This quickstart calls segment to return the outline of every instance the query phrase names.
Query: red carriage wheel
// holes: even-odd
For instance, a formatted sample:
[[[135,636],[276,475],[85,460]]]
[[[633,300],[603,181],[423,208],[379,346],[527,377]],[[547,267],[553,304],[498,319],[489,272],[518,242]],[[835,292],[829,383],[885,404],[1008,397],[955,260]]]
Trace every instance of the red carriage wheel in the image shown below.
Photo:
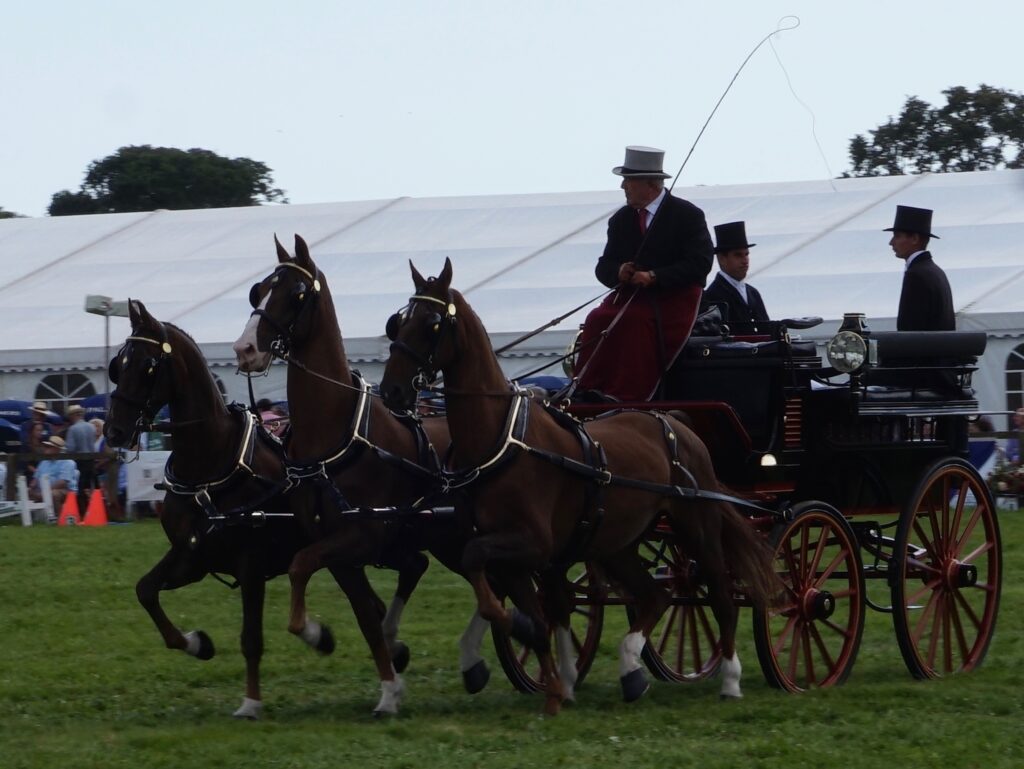
[[[1001,589],[1001,544],[995,505],[989,490],[972,465],[960,459],[943,459],[932,466],[919,483],[899,522],[894,550],[893,619],[901,652],[912,675],[921,680],[976,668],[984,658],[993,635]]]
[[[792,692],[835,685],[846,680],[856,659],[864,624],[864,579],[858,541],[848,521],[834,508],[822,502],[808,501],[794,506],[792,519],[779,527],[773,536],[776,568],[784,587],[777,605],[754,611],[755,644],[763,672],[770,685]]]
[[[655,626],[642,650],[642,657],[649,670],[659,680],[673,682],[691,682],[707,678],[716,672],[721,660],[717,623],[706,601],[706,588],[699,581],[695,565],[676,541],[671,532],[659,527],[640,544],[640,553],[655,579],[672,592],[672,603]],[[634,618],[633,606],[627,604],[627,613],[631,622]]]
[[[576,657],[577,687],[583,682],[595,658],[603,624],[606,589],[602,580],[598,578],[592,566],[584,563],[575,565],[567,576],[573,589],[573,611],[569,621]],[[535,656],[531,650],[503,633],[493,632],[492,637],[497,657],[506,675],[515,688],[524,693],[542,692],[539,667]],[[550,636],[553,650],[557,656],[553,632]]]

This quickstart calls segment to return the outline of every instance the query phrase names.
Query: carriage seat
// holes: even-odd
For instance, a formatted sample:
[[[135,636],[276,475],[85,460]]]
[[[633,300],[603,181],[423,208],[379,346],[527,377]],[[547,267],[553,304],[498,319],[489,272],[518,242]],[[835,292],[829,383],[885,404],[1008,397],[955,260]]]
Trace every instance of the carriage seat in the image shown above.
[[[871,402],[921,402],[970,401],[976,396],[970,385],[970,374],[978,358],[985,350],[987,338],[983,332],[929,331],[905,331],[871,334],[876,349],[877,363],[865,370],[863,400]]]
[[[723,337],[691,337],[687,340],[680,357],[684,359],[735,360],[757,360],[774,359],[765,365],[778,364],[788,358],[797,357],[812,357],[816,355],[816,344],[809,340],[786,340],[773,339],[767,336]]]

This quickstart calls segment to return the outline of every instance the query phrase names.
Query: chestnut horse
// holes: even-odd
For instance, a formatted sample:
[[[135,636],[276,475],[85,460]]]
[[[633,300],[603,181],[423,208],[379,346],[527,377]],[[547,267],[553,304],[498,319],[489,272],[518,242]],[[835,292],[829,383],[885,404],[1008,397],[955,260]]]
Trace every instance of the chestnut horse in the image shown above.
[[[573,431],[505,379],[482,323],[459,292],[451,289],[452,267],[448,259],[440,276],[426,280],[410,264],[416,293],[388,323],[392,351],[381,382],[381,394],[392,408],[410,408],[422,387],[443,372],[455,481],[465,484],[467,508],[478,534],[466,545],[463,565],[475,589],[479,614],[535,649],[545,684],[545,711],[554,715],[568,692],[563,678],[572,671],[567,659],[554,663],[543,616],[527,585],[534,570],[543,570],[549,580],[560,571],[555,564],[576,560],[596,561],[613,580],[625,587],[636,601],[636,615],[620,648],[620,673],[625,700],[637,699],[647,688],[639,659],[646,639],[670,600],[641,562],[636,544],[662,513],[696,559],[720,633],[724,697],[740,697],[740,663],[735,648],[737,613],[733,600],[733,577],[740,582],[755,605],[764,605],[776,590],[770,549],[721,493],[706,447],[696,435],[673,417],[654,412],[624,411],[586,423],[584,431]],[[568,629],[568,603],[558,601],[544,607],[553,622],[560,655]],[[520,612],[506,610],[491,590],[485,573],[499,572]]]
[[[305,638],[316,638],[321,628],[306,616],[305,590],[312,573],[327,565],[345,565],[361,572],[364,565],[406,569],[411,562],[426,569],[427,559],[420,549],[428,549],[443,565],[458,569],[465,536],[455,519],[424,516],[412,507],[437,491],[439,466],[432,446],[448,446],[447,424],[440,418],[424,420],[423,425],[394,416],[348,366],[337,316],[327,281],[310,256],[306,242],[296,234],[294,259],[275,239],[279,266],[251,289],[252,316],[234,347],[241,372],[265,371],[274,354],[288,361],[287,386],[291,432],[286,448],[289,474],[296,482],[294,510],[313,543],[296,554],[289,571],[292,589],[288,630]],[[408,596],[397,596],[384,618],[384,627],[373,602],[350,596],[355,614],[373,655],[383,689],[376,713],[397,713],[404,684],[393,668],[387,641],[392,638]],[[461,641],[461,665],[466,688],[473,693],[483,688],[489,675],[478,648],[488,625],[477,617]]]
[[[263,649],[263,614],[266,580],[284,573],[304,540],[282,494],[286,481],[283,450],[244,408],[227,406],[197,344],[175,325],[155,320],[140,301],[128,302],[132,332],[110,364],[110,378],[115,384],[104,432],[111,447],[129,447],[135,444],[140,430],[148,428],[163,405],[168,405],[174,450],[166,466],[164,484],[167,490],[160,520],[171,546],[165,556],[138,582],[135,592],[168,646],[204,660],[214,657],[214,644],[202,629],[184,633],[170,621],[160,604],[158,593],[200,581],[208,574],[229,574],[241,585],[243,615],[241,649],[246,661],[246,693],[235,717],[257,719],[262,711],[259,670]],[[319,650],[329,654],[334,647],[328,638]]]

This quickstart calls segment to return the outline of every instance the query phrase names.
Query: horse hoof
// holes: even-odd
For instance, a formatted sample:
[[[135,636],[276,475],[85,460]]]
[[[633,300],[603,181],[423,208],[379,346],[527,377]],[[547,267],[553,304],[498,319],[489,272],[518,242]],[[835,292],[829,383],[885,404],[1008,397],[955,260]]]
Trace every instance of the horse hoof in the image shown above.
[[[215,655],[215,647],[211,638],[202,629],[185,634],[188,644],[186,650],[189,654],[201,660],[206,661],[212,659]]]
[[[516,609],[514,607],[511,612],[511,626],[508,634],[517,641],[532,649],[535,648],[535,629],[534,624],[530,617]]]
[[[719,697],[720,701],[727,701],[732,702],[741,700],[744,696],[741,694],[730,694],[720,693]]]
[[[546,698],[545,702],[544,711],[545,715],[553,717],[559,714],[561,707],[561,700],[557,697],[551,696]]]
[[[331,631],[326,625],[323,625],[321,634],[318,642],[315,648],[322,655],[327,656],[333,653],[335,649],[335,640]]]
[[[624,702],[633,702],[637,700],[645,694],[649,688],[649,684],[644,673],[642,668],[638,668],[620,678]]]
[[[403,641],[396,641],[391,648],[391,652],[392,664],[396,673],[403,673],[409,664],[411,655],[408,647]]]
[[[465,690],[472,695],[478,693],[484,689],[489,681],[490,673],[488,668],[484,660],[480,660],[470,668],[462,672]]]
[[[240,719],[255,721],[260,719],[263,706],[261,701],[245,697],[240,708],[233,713],[233,717]]]

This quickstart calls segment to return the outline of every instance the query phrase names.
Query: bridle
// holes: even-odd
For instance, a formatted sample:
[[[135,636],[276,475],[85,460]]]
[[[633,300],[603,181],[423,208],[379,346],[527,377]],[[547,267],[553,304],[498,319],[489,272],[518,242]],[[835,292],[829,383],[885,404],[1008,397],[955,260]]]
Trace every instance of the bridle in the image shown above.
[[[136,431],[132,438],[143,432],[152,430],[156,415],[163,404],[154,405],[153,399],[161,376],[166,369],[173,349],[167,339],[166,330],[161,323],[162,340],[136,335],[126,337],[125,343],[119,351],[111,360],[108,367],[108,374],[110,381],[117,385],[120,377],[120,373],[129,361],[129,344],[134,342],[152,345],[158,349],[158,355],[147,358],[144,364],[148,387],[142,400],[124,394],[118,386],[110,395],[111,400],[117,400],[139,410],[139,416],[135,426]]]
[[[260,306],[259,288],[263,281],[256,282],[250,289],[249,298],[250,305],[254,308],[250,316],[255,316],[268,323],[277,334],[270,344],[270,354],[282,359],[287,359],[290,348],[294,341],[295,330],[300,321],[309,313],[313,312],[314,305],[320,294],[321,284],[318,276],[291,261],[280,263],[272,274],[273,280],[271,290],[280,279],[286,268],[296,270],[310,282],[308,284],[300,280],[292,289],[292,297],[299,307],[287,329]]]
[[[426,295],[418,294],[410,297],[407,305],[389,317],[386,326],[386,335],[391,340],[390,353],[400,351],[412,359],[417,364],[417,371],[413,381],[414,389],[423,390],[437,380],[441,366],[436,361],[438,352],[446,334],[451,334],[453,346],[455,342],[456,307],[449,294],[448,301]],[[423,356],[398,337],[401,326],[411,317],[413,306],[416,302],[425,302],[440,305],[444,310],[444,316],[439,312],[433,312],[426,316],[426,322],[431,328],[431,341],[429,349]]]

